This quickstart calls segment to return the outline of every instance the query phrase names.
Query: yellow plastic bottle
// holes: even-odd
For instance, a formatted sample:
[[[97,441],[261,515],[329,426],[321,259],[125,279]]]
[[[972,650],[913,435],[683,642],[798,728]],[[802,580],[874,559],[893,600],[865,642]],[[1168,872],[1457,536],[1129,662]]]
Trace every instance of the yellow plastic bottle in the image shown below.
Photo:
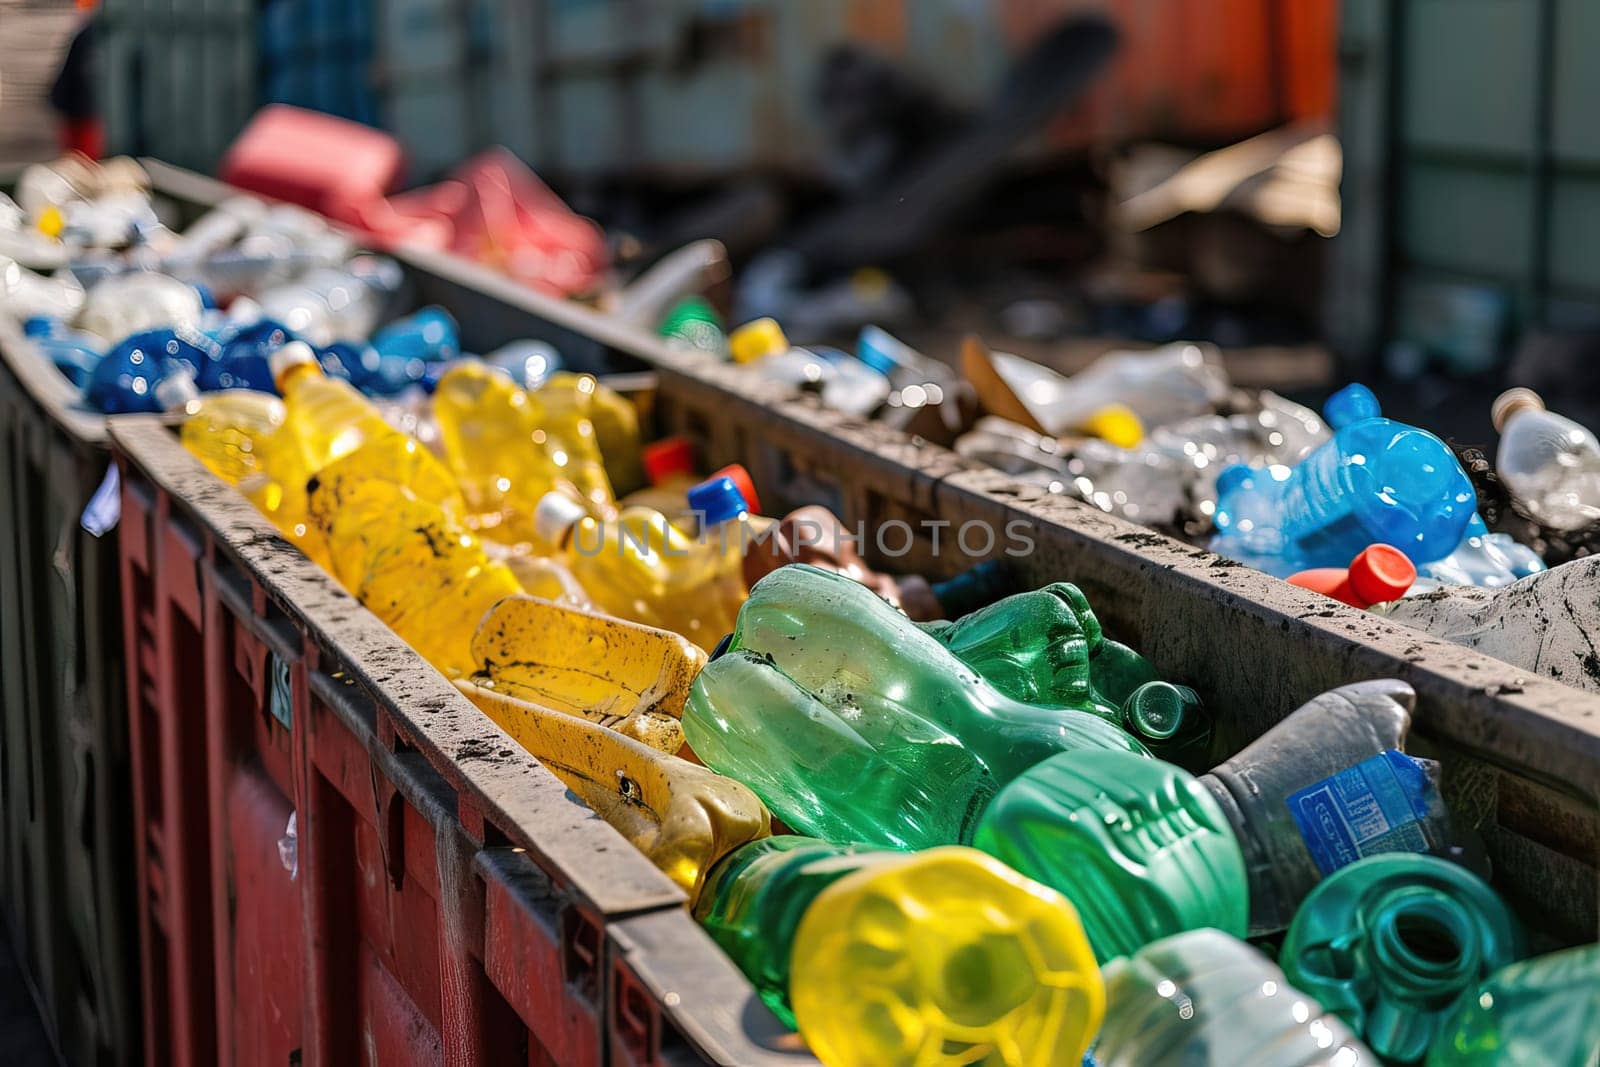
[[[489,559],[479,542],[435,503],[420,499],[401,484],[370,478],[350,485],[336,508],[327,508],[319,498],[333,491],[326,483],[312,483],[311,511],[331,516],[327,536],[335,576],[370,610],[444,674],[455,676],[470,674],[476,667],[469,644],[482,619],[498,601],[524,592],[504,563]]]
[[[646,481],[641,453],[638,411],[628,399],[600,382],[592,375],[556,371],[533,394],[543,403],[551,421],[550,431],[557,440],[567,441],[568,428],[588,421],[611,488],[620,496],[642,486]]]
[[[378,408],[349,383],[325,375],[310,345],[293,340],[272,354],[270,364],[275,383],[284,399],[286,414],[285,424],[299,443],[305,467],[313,473],[354,451],[372,438],[401,434],[386,422]]]
[[[306,507],[307,472],[298,442],[286,427],[286,406],[270,394],[249,390],[230,390],[201,394],[187,375],[172,375],[157,385],[157,396],[169,413],[186,415],[179,427],[180,442],[218,477],[239,489],[278,529],[314,561],[327,568],[329,564],[325,542],[309,522]]]
[[[600,609],[622,618],[682,634],[703,648],[712,648],[731,628],[747,592],[743,583],[742,563],[749,519],[743,501],[730,479],[715,483],[718,499],[702,501],[707,528],[691,536],[653,509],[625,508],[614,521],[594,519],[578,503],[559,493],[546,494],[535,511],[540,540],[557,547],[558,559],[566,564]]]
[[[1105,1013],[1104,983],[1074,908],[1062,895],[1021,875],[991,857],[964,847],[945,847],[905,856],[903,861],[867,866],[827,886],[807,908],[794,937],[789,990],[798,1027],[814,1054],[828,1067],[876,1067],[986,1064],[1025,1067],[1079,1064]]]
[[[745,786],[699,765],[660,751],[593,722],[458,680],[456,684],[478,707],[556,775],[578,797],[628,839],[688,895],[692,906],[710,869],[722,858],[745,843],[770,834],[770,816],[757,797]]]
[[[544,707],[582,717],[666,753],[675,754],[683,747],[682,711],[694,678],[706,661],[706,654],[681,635],[600,614],[567,608],[529,595],[500,600],[483,619],[469,647],[479,669],[470,678],[470,685]]]
[[[470,510],[472,525],[486,536],[505,543],[523,542],[532,538],[532,513],[539,499],[547,492],[565,487],[597,514],[606,514],[615,503],[592,423],[584,416],[559,417],[543,402],[544,391],[530,394],[500,370],[478,361],[464,361],[443,375],[434,394],[434,412],[446,461],[461,486]]]

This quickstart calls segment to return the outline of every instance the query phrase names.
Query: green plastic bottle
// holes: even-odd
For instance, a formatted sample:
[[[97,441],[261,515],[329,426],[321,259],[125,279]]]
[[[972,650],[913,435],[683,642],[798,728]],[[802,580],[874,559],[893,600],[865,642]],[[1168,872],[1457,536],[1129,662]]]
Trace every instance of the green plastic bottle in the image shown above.
[[[695,916],[753,983],[761,997],[788,1026],[797,1026],[827,1064],[911,1062],[928,1043],[1006,1044],[1015,1064],[1077,1061],[1099,1024],[1103,1007],[1100,976],[1076,915],[1067,900],[975,850],[955,846],[912,853],[833,845],[806,837],[786,836],[751,841],[714,868],[695,907]],[[895,1027],[872,1024],[884,1017],[897,1020]]]
[[[1441,1031],[1428,1054],[1428,1067],[1590,1067],[1600,1061],[1600,944],[1589,944],[1509,965],[1497,971],[1460,1002],[1458,1013]]]
[[[1124,728],[1145,743],[1158,758],[1170,761],[1190,770],[1203,769],[1209,765],[1207,758],[1212,737],[1212,725],[1199,694],[1191,688],[1162,681],[1150,681],[1138,686],[1121,704],[1120,720]]]
[[[1059,891],[1076,906],[1097,957],[1105,962],[1172,934],[1210,926],[1243,937],[1249,924],[1248,881],[1243,854],[1220,807],[1201,783],[1177,766],[1116,751],[1067,752],[1042,762],[1004,788],[984,813],[973,843],[1028,876]]]
[[[1388,852],[1344,866],[1317,885],[1298,910],[1284,940],[1279,960],[1291,982],[1349,1023],[1376,1053],[1397,1064],[1420,1062],[1462,1002],[1488,975],[1523,955],[1523,939],[1519,925],[1500,898],[1481,878],[1464,868],[1430,855]]]
[[[934,639],[862,585],[840,575],[798,563],[781,568],[755,584],[731,634],[697,678],[684,713],[684,733],[705,765],[748,784],[790,828],[827,840],[912,849],[969,841],[983,810],[998,789],[1031,766],[1059,752],[1085,748],[1148,754],[1142,743],[1099,716],[1075,710],[1027,705],[1001,694]]]
[[[728,340],[719,317],[707,301],[697,296],[688,296],[674,305],[658,328],[658,334],[672,346],[707,352],[723,359],[729,358]]]
[[[1255,948],[1218,930],[1204,929],[1173,935],[1102,967],[1109,1007],[1093,1054],[1096,1067],[1378,1067],[1379,1061],[1338,1018],[1328,1014]]]
[[[923,624],[923,628],[1003,694],[1026,703],[1088,711],[1120,724],[1120,704],[1140,685],[1156,678],[1153,667],[1129,648],[1104,638],[1100,625],[1084,594],[1074,585],[1060,581],[1033,591],[1015,594],[953,621]]]

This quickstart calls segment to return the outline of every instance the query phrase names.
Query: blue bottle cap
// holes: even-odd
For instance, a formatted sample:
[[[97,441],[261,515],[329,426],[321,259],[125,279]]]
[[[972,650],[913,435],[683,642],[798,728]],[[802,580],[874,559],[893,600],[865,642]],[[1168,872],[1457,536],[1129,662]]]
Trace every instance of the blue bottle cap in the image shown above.
[[[886,376],[901,368],[902,360],[896,358],[896,350],[905,348],[904,344],[882,329],[873,325],[867,325],[862,328],[858,338],[856,353],[858,359]]]
[[[48,337],[56,335],[63,327],[60,321],[49,316],[37,315],[28,318],[23,325],[23,332],[26,337]]]
[[[689,489],[687,496],[690,509],[701,517],[704,528],[710,528],[735,519],[749,510],[746,500],[731,478],[725,476],[707,480]]]
[[[1381,410],[1378,400],[1370,389],[1359,383],[1352,383],[1332,394],[1325,403],[1323,410],[1324,418],[1335,431],[1355,422],[1381,416]]]

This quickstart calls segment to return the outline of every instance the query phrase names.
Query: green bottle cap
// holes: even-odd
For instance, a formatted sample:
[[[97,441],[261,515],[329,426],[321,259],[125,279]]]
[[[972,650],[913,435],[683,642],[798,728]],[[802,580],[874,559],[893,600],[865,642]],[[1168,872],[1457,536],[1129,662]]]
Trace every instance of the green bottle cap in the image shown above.
[[[658,330],[659,336],[689,348],[706,351],[726,356],[728,349],[728,342],[719,317],[707,301],[697,296],[689,296],[677,303],[662,322]]]

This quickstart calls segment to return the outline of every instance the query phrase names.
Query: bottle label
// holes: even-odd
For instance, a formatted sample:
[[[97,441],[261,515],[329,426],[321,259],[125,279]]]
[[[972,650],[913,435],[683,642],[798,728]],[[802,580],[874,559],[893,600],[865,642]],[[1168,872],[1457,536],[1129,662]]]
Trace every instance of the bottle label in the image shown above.
[[[1388,750],[1292,794],[1286,802],[1311,855],[1324,876],[1368,855],[1398,851],[1427,852],[1429,847],[1421,824],[1428,814],[1431,786],[1421,765],[1400,751]]]

